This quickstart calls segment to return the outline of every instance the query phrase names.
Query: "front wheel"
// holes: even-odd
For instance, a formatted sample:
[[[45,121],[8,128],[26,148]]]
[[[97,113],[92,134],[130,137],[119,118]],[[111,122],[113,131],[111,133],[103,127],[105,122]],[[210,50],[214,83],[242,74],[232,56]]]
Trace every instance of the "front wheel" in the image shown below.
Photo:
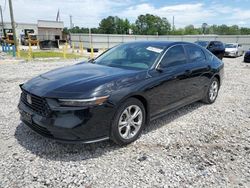
[[[206,104],[210,104],[214,103],[218,95],[219,87],[220,89],[220,84],[217,78],[213,78],[208,89],[204,98],[203,97],[203,102],[208,103]]]
[[[125,145],[130,143],[136,140],[139,136],[145,124],[146,115],[144,105],[138,100],[134,98],[131,98],[122,103],[122,104],[118,109],[113,121],[111,129],[111,139],[116,143],[120,145]]]

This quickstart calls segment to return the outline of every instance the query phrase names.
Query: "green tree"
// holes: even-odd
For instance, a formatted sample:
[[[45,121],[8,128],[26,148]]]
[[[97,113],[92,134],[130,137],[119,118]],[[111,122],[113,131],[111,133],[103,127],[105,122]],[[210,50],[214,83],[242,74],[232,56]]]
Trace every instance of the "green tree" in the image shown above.
[[[133,25],[133,30],[135,34],[151,35],[155,35],[157,34],[162,35],[167,34],[169,33],[171,29],[171,25],[170,24],[166,18],[161,18],[157,16],[149,14],[145,14],[147,15],[139,15],[137,19],[134,26]]]
[[[199,34],[199,29],[197,29],[193,26],[195,25],[189,25],[184,28],[186,36],[187,35],[195,35]]]
[[[108,17],[103,19],[102,19],[99,25],[99,29],[101,33],[106,34],[114,34],[118,33],[116,31],[115,21],[115,17],[111,16]]]
[[[126,19],[124,20],[116,16],[114,16],[116,17],[110,16],[106,18],[102,19],[99,25],[99,32],[106,34],[128,34],[129,28],[130,28],[130,24],[128,20],[129,19]]]

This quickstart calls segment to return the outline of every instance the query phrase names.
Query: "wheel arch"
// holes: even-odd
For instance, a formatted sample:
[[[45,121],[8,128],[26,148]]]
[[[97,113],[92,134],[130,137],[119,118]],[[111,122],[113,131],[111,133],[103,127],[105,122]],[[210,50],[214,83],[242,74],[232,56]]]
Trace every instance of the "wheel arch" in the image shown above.
[[[148,124],[150,120],[150,109],[148,101],[143,95],[136,93],[134,94],[132,94],[125,97],[121,100],[117,106],[120,106],[122,103],[130,98],[134,98],[140,101],[143,105],[145,109],[146,115],[146,124]]]
[[[221,79],[219,74],[215,74],[213,77],[213,78],[217,78],[219,82],[219,89],[221,85]]]

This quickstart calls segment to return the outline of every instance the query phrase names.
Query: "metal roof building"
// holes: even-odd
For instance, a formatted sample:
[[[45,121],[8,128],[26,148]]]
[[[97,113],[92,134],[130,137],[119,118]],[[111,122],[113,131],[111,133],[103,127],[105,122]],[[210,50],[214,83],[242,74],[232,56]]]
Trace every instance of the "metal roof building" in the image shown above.
[[[64,27],[64,23],[60,21],[39,20],[38,20],[37,23],[38,24],[28,23],[16,23],[16,30],[17,38],[21,39],[21,34],[22,36],[25,32],[25,30],[33,30],[40,40],[53,40],[62,39],[62,31]],[[11,24],[10,22],[4,22],[4,29],[7,30],[12,29]],[[0,36],[3,36],[4,34],[3,28],[1,22],[0,24]]]

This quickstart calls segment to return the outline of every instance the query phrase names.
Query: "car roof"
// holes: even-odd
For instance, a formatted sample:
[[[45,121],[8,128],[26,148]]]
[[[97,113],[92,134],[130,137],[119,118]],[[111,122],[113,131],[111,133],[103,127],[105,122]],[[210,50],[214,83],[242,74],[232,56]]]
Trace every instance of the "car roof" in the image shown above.
[[[221,41],[215,40],[198,40],[195,42],[218,42],[223,43]]]
[[[190,42],[176,41],[135,41],[131,42],[127,42],[131,44],[135,44],[142,43],[148,45],[159,45],[167,47],[170,46],[178,44],[188,44],[197,45],[195,44]]]

